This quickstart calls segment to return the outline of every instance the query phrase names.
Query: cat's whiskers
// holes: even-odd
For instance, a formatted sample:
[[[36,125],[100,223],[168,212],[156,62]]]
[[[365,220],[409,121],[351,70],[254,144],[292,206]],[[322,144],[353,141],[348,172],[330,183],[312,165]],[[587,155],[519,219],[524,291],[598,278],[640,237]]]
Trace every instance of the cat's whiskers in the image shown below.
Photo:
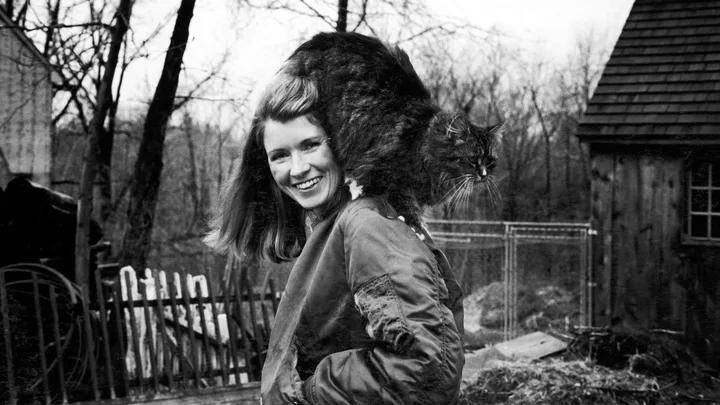
[[[497,184],[496,177],[493,176],[489,176],[486,182],[486,187],[488,191],[488,195],[491,206],[496,210],[502,201],[502,195]]]
[[[472,184],[474,180],[473,176],[469,175],[463,175],[457,178],[461,180],[454,185],[452,189],[453,193],[448,201],[448,207],[451,211],[457,206],[465,205],[465,201],[468,195],[468,184]]]
[[[491,203],[495,206],[502,202],[502,195],[501,193],[495,177],[491,175],[488,179],[487,186],[491,194]]]
[[[464,206],[466,210],[469,206],[471,195],[472,197],[475,181],[470,180],[464,189]]]
[[[463,181],[463,179],[468,175],[462,175],[448,180],[444,180],[443,184],[450,183],[454,184],[450,187],[450,189],[438,200],[440,201],[444,201],[448,195],[449,195],[454,192],[462,185]]]

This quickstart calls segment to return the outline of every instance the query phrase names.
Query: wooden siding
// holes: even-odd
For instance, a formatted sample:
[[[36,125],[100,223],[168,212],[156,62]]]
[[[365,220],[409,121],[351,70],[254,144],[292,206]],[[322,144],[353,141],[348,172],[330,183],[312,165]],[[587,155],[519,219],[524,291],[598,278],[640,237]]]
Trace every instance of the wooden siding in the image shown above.
[[[19,34],[11,29],[0,19],[0,45],[0,148],[6,164],[11,174],[30,174],[33,181],[45,185],[49,185],[51,166],[52,125],[51,120],[52,93],[50,81],[50,71],[44,61],[38,59],[36,50],[30,49],[28,43],[20,39]],[[0,179],[5,181],[0,186],[4,186],[8,179]]]
[[[658,140],[681,142],[710,139],[719,141],[720,127],[720,0],[636,0],[577,131],[578,136],[585,140],[630,139],[643,139],[647,142]]]
[[[591,148],[592,174],[592,222],[599,232],[594,261],[595,280],[598,284],[595,294],[595,319],[597,324],[622,324],[682,331],[700,356],[713,364],[720,365],[720,249],[686,245],[682,243],[683,216],[685,192],[684,178],[687,152],[692,153],[688,148],[661,148],[649,146],[621,146],[593,144]]]

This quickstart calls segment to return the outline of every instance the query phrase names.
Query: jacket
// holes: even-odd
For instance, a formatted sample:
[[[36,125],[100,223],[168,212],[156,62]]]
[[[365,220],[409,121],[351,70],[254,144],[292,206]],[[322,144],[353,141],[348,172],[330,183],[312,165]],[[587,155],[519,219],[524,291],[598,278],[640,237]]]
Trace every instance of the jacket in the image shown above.
[[[277,312],[262,373],[261,387],[262,403],[266,405],[287,404],[455,404],[458,400],[464,356],[462,346],[462,294],[445,257],[437,248],[425,230],[416,230],[405,224],[382,199],[365,197],[347,203],[343,209],[316,225],[291,272]]]

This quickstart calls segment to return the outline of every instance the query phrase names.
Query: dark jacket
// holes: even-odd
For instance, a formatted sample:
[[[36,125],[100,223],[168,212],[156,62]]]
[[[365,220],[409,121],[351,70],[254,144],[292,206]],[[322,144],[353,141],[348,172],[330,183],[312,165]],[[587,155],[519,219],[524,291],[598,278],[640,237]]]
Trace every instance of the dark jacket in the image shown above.
[[[349,202],[338,214],[325,219],[315,227],[291,273],[276,316],[261,382],[262,398],[265,405],[300,403],[331,405],[350,404],[452,404],[457,403],[464,357],[462,347],[462,295],[445,257],[435,246],[425,231],[412,229],[396,216],[392,208],[375,198],[363,198]]]

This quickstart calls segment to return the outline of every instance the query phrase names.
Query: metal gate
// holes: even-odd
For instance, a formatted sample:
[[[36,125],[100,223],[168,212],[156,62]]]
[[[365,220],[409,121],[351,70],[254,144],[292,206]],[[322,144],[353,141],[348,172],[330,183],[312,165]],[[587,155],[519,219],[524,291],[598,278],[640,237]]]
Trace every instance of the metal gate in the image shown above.
[[[591,238],[595,233],[589,223],[561,223],[429,220],[428,225],[435,241],[448,257],[458,279],[470,300],[476,297],[482,307],[480,312],[487,330],[494,326],[498,337],[502,325],[502,339],[507,340],[532,329],[549,329],[592,324],[592,272],[591,267],[592,247]],[[554,318],[561,317],[565,318],[562,325]]]

